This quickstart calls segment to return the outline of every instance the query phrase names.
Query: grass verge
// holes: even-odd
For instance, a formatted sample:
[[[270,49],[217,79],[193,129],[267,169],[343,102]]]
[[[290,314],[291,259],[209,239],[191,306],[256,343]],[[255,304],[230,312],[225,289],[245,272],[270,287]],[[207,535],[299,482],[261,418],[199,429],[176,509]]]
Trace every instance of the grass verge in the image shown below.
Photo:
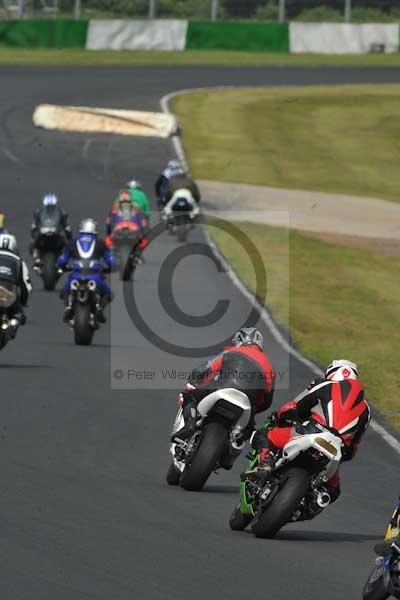
[[[338,246],[318,240],[294,231],[288,232],[284,229],[248,223],[240,223],[240,228],[254,243],[262,255],[272,257],[268,264],[268,289],[267,302],[276,318],[290,329],[291,334],[302,352],[322,365],[329,363],[333,358],[346,357],[354,360],[359,364],[361,376],[366,386],[367,395],[394,426],[400,429],[400,412],[398,402],[398,386],[396,376],[400,351],[400,280],[398,276],[398,259],[361,249]],[[255,290],[254,276],[232,237],[220,230],[212,227],[212,234],[226,257],[250,289]],[[288,290],[286,284],[288,242],[289,254],[290,285]]]
[[[0,47],[0,65],[25,66],[128,66],[145,65],[165,66],[184,65],[263,66],[339,66],[348,67],[355,66],[396,67],[400,66],[400,53],[383,55],[379,54],[363,55],[328,56],[324,55],[297,55],[270,53],[261,53],[233,51],[186,51],[182,52],[140,51],[88,51],[81,49],[52,49],[30,48],[16,48]]]
[[[369,86],[348,86],[293,88],[247,88],[195,93],[177,97],[174,103],[174,111],[178,116],[184,131],[184,143],[193,173],[198,178],[265,185],[277,187],[380,197],[395,201],[400,200],[400,85]]]

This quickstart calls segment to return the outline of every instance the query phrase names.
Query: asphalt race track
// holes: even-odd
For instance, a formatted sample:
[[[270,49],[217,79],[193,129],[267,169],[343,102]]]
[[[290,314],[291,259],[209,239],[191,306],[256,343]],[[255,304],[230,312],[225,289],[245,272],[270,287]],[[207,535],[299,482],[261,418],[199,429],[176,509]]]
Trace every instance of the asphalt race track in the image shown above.
[[[117,310],[122,300],[117,292],[112,319],[97,333],[92,347],[75,347],[69,329],[61,323],[62,306],[57,293],[42,292],[40,282],[33,276],[36,289],[30,303],[27,325],[0,355],[1,406],[0,417],[0,596],[1,600],[125,600],[137,597],[146,600],[225,598],[325,600],[358,599],[373,558],[371,547],[381,537],[398,490],[398,456],[371,430],[355,463],[343,467],[343,493],[340,501],[312,523],[286,527],[275,541],[258,540],[248,533],[232,533],[227,522],[237,498],[238,474],[243,463],[212,478],[204,493],[195,494],[168,487],[163,480],[169,463],[168,438],[176,407],[176,392],[170,387],[164,390],[111,390],[110,322],[119,336],[118,357],[128,356],[159,370],[160,355]],[[102,219],[116,190],[131,174],[141,179],[149,191],[158,170],[172,153],[171,141],[36,131],[30,116],[39,102],[158,110],[160,97],[177,89],[214,85],[263,85],[361,83],[400,83],[399,69],[211,68],[136,68],[106,69],[0,68],[0,182],[1,208],[7,213],[7,226],[15,232],[26,256],[32,211],[45,191],[58,192],[74,226],[86,215]],[[177,284],[193,314],[201,315],[211,289],[222,297],[235,297],[238,314],[249,308],[227,277],[200,260],[194,272],[188,259],[181,267]],[[173,239],[159,238],[137,276],[136,287],[148,299],[157,263],[178,245]],[[303,365],[290,360],[290,395],[296,394],[311,377]],[[164,315],[150,299],[144,317],[162,332]],[[266,331],[273,365],[286,365],[288,359]],[[290,397],[286,389],[276,395],[277,404]],[[170,360],[179,368],[179,356]]]

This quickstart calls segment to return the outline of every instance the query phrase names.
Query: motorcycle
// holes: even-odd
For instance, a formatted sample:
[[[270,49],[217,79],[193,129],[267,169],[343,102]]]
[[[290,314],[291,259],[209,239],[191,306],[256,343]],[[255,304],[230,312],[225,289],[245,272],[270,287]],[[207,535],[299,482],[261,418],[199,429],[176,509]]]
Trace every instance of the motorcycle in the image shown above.
[[[161,217],[165,222],[168,230],[172,233],[177,235],[179,241],[182,242],[186,241],[189,230],[193,227],[196,218],[199,214],[200,210],[191,192],[185,189],[180,189],[175,192],[172,197],[163,209]]]
[[[10,309],[15,303],[17,300],[17,286],[10,281],[4,279],[0,279],[0,350],[3,349],[8,342],[15,337],[17,329],[17,322],[8,314]]]
[[[39,251],[40,259],[40,264],[35,269],[43,281],[44,289],[49,291],[54,290],[58,279],[58,272],[56,262],[58,257],[62,252],[65,245],[65,238],[61,229],[60,220],[60,216],[56,214],[43,219],[39,230],[39,234],[35,242],[35,248]]]
[[[396,507],[394,511],[385,536],[386,542],[375,545],[374,550],[377,555],[374,568],[370,574],[364,587],[362,596],[363,600],[385,600],[391,597],[400,599],[400,546],[398,536],[399,536],[400,514],[400,502]]]
[[[244,446],[243,441],[239,444],[235,442],[235,432],[239,428],[244,429],[248,424],[251,418],[251,404],[247,395],[243,392],[233,388],[227,388],[211,392],[197,404],[197,413],[196,430],[191,438],[187,440],[177,440],[171,443],[170,450],[173,460],[169,468],[166,479],[169,485],[178,485],[187,490],[198,491],[202,489],[212,472],[220,468],[230,469],[235,459]],[[173,435],[184,426],[183,408],[179,408],[171,435]]]
[[[259,459],[256,451],[251,451],[249,469],[241,475],[240,494],[240,504],[236,506],[231,516],[229,523],[232,530],[241,531],[251,524],[251,529],[257,538],[273,538],[283,526],[289,523],[312,519],[330,504],[331,498],[324,488],[324,484],[331,478],[339,467],[342,455],[341,448],[343,443],[339,434],[314,421],[307,421],[301,424],[294,424],[296,434],[285,446],[280,457],[276,462],[274,470],[270,473],[258,468]],[[272,420],[265,425],[267,429],[275,426],[275,422]]]
[[[75,261],[72,266],[73,275],[70,281],[69,300],[69,304],[72,308],[72,315],[69,322],[70,326],[74,332],[74,340],[77,345],[90,345],[92,341],[94,333],[99,327],[99,323],[97,317],[97,313],[101,300],[101,296],[98,290],[100,274],[103,271],[100,264],[96,261],[90,261],[88,266],[85,268],[84,261]]]
[[[116,254],[119,267],[120,279],[124,281],[129,281],[137,263],[137,257],[134,252],[141,240],[143,235],[141,230],[138,224],[127,220],[118,222],[111,234],[111,245]]]

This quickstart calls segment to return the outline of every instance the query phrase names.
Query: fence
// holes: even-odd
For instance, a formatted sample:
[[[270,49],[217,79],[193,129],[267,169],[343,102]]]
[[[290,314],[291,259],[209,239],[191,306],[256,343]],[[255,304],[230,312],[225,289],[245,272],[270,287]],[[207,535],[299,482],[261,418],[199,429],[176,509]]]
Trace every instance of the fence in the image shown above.
[[[84,19],[98,18],[139,19],[153,18],[166,19],[234,20],[283,21],[324,22],[395,22],[400,20],[400,0],[0,0],[0,19],[50,17]]]

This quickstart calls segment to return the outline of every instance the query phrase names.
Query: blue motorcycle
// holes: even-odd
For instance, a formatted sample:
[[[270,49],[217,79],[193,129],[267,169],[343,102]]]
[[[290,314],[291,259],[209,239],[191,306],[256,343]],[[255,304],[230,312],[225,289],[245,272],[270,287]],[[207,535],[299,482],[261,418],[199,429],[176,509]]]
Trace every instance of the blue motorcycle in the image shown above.
[[[400,502],[396,507],[394,511],[385,536],[386,541],[375,546],[374,550],[377,555],[374,568],[371,573],[363,589],[363,600],[385,600],[391,597],[400,599],[400,540],[399,536],[400,516]]]
[[[102,274],[104,271],[99,261],[87,260],[81,260],[72,262],[72,271],[68,278],[66,285],[69,296],[68,301],[71,308],[71,316],[69,323],[74,332],[74,337],[76,345],[90,345],[92,341],[94,333],[99,327],[99,323],[103,320],[101,317],[101,304],[103,297],[103,288],[105,284]]]

